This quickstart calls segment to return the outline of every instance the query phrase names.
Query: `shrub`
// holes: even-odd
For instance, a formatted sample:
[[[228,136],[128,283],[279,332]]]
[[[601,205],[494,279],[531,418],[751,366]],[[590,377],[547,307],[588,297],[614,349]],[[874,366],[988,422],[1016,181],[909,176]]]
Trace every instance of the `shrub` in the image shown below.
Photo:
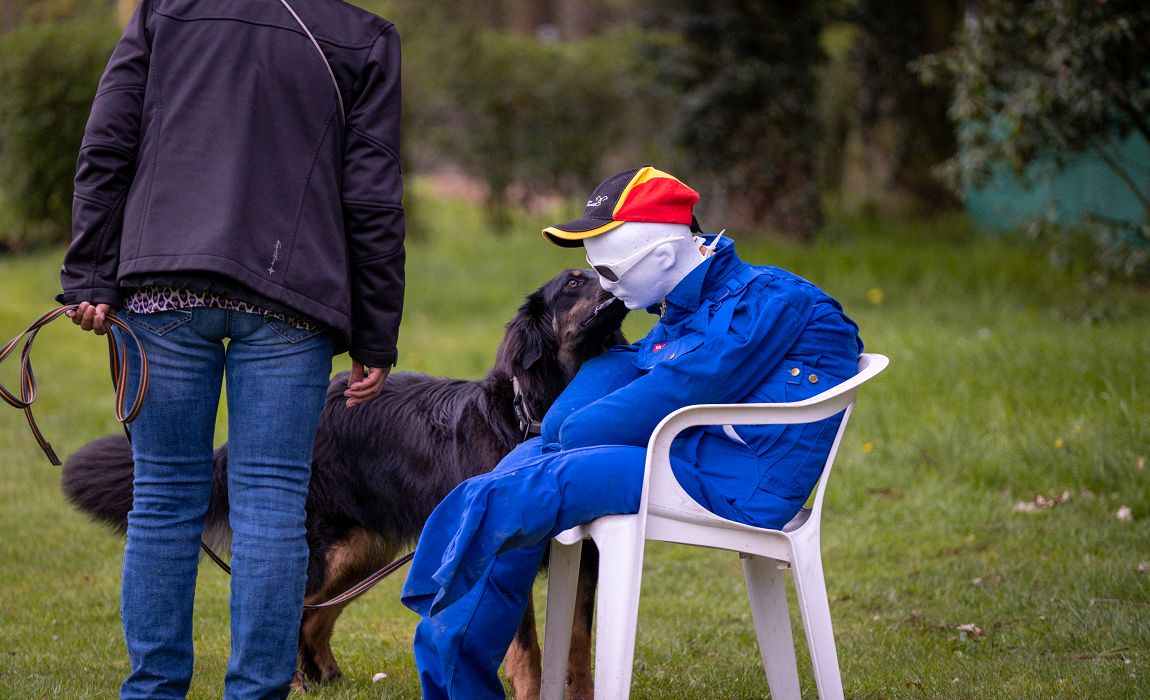
[[[119,33],[110,18],[101,22],[82,16],[65,22],[26,25],[0,36],[0,213],[0,249],[24,249],[68,240],[72,189],[76,158],[97,83]]]
[[[644,70],[638,50],[643,34],[637,31],[619,31],[573,42],[545,42],[534,38],[486,31],[470,38],[471,46],[455,52],[468,58],[455,66],[448,84],[449,111],[440,122],[447,157],[481,178],[488,187],[487,210],[492,223],[501,228],[507,221],[507,206],[526,204],[537,195],[556,192],[585,194],[610,169],[619,169],[660,154],[666,129],[650,72]]]

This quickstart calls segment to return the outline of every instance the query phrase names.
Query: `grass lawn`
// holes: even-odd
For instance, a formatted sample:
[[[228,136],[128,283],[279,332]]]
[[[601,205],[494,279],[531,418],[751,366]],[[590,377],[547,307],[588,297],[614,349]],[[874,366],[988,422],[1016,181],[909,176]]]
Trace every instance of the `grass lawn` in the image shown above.
[[[1088,294],[1083,274],[1054,270],[1034,250],[974,236],[962,218],[894,224],[835,219],[820,243],[803,249],[781,241],[739,241],[744,259],[788,268],[824,287],[859,322],[868,350],[891,356],[890,369],[863,391],[832,479],[824,519],[824,559],[846,696],[862,698],[1150,698],[1150,294],[1129,287]],[[117,618],[121,541],[68,507],[58,489],[59,473],[41,455],[19,412],[4,408],[0,421],[0,698],[111,698],[127,666]],[[512,233],[496,236],[465,203],[421,200],[423,227],[409,244],[409,286],[399,369],[475,378],[487,370],[506,321],[526,293],[563,267],[581,264],[580,254],[544,244],[537,220],[520,220]],[[736,556],[655,544],[647,559],[633,698],[743,698],[767,696]],[[36,417],[61,456],[93,438],[116,430],[103,341],[60,323],[42,333],[34,355],[41,391]],[[398,603],[399,578],[387,581],[344,613],[333,641],[346,678],[309,695],[315,698],[418,698],[419,690],[409,646],[416,619]],[[61,250],[0,260],[0,340],[6,340],[52,304]],[[218,697],[227,655],[227,580],[207,561],[201,573],[196,613],[197,669],[192,698]],[[816,696],[804,647],[798,651],[805,696]],[[652,319],[635,316],[626,325],[632,337],[644,333]],[[1023,513],[1016,504],[1035,503],[1040,495],[1057,503]],[[0,382],[14,387],[14,367],[3,367]],[[1125,506],[1133,519],[1115,516]]]

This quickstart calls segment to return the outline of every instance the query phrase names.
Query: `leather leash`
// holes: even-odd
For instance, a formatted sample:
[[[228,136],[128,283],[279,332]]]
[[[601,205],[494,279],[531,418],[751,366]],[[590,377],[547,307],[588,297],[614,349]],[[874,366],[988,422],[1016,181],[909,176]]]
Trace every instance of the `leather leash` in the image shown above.
[[[323,603],[315,604],[306,604],[302,607],[306,610],[326,608],[347,603],[361,596],[381,581],[409,562],[414,556],[415,552],[410,552],[386,565],[344,592]],[[531,434],[540,434],[541,422],[531,416],[527,408],[518,379],[513,376],[513,391],[514,395],[513,406],[520,429],[524,431],[523,440],[527,440]],[[231,574],[231,567],[205,543],[201,540],[201,550],[227,574]]]
[[[53,321],[65,316],[68,311],[77,309],[79,305],[66,305],[51,310],[38,318],[24,331],[4,345],[0,352],[0,364],[23,342],[20,358],[19,397],[0,383],[0,398],[15,408],[23,410],[34,437],[53,465],[60,466],[61,462],[53,448],[43,435],[32,414],[31,407],[37,396],[37,386],[31,363],[31,350],[37,333]],[[111,376],[116,393],[116,413],[127,434],[127,424],[134,420],[142,406],[148,383],[148,365],[146,352],[137,337],[128,325],[113,314],[105,316],[106,322],[122,330],[138,349],[141,359],[141,381],[130,410],[124,411],[128,370],[128,353],[126,347],[121,346],[127,342],[109,331],[106,335],[108,340]],[[347,603],[357,598],[412,559],[413,551],[388,564],[346,591],[323,603],[305,605],[303,609],[319,609]],[[231,573],[230,567],[201,540],[201,548],[227,575]]]
[[[24,331],[11,340],[0,349],[0,364],[23,342],[20,358],[19,397],[0,384],[0,398],[13,407],[24,411],[30,428],[39,445],[53,465],[60,466],[61,462],[50,444],[43,435],[33,416],[31,407],[37,396],[37,387],[31,363],[31,350],[37,333],[51,322],[78,308],[78,305],[65,305],[51,310],[38,318]],[[116,416],[128,433],[127,425],[135,419],[143,403],[148,383],[148,365],[145,350],[137,337],[128,325],[113,314],[105,317],[106,322],[120,329],[135,345],[141,357],[141,380],[130,409],[125,410],[125,405],[128,371],[128,354],[125,340],[116,333],[107,332],[111,376],[116,395]]]
[[[325,608],[348,603],[364,594],[382,580],[396,571],[411,560],[414,555],[414,551],[409,553],[389,563],[366,578],[342,593],[325,602],[316,604],[304,604],[303,609],[308,610]],[[201,548],[226,574],[231,575],[231,568],[205,543],[201,540]]]

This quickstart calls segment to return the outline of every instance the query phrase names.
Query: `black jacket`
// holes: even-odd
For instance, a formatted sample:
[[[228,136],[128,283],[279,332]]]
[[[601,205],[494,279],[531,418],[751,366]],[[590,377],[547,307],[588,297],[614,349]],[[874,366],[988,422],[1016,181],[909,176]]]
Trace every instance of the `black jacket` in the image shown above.
[[[338,0],[288,0],[318,41],[333,70],[347,120],[344,124],[331,78],[314,45],[279,0],[144,0],[116,48],[100,82],[79,155],[73,205],[73,240],[61,269],[62,303],[88,302],[121,305],[125,290],[151,284],[206,290],[292,312],[330,328],[355,359],[372,366],[394,365],[404,286],[404,225],[400,166],[400,43],[392,24]]]

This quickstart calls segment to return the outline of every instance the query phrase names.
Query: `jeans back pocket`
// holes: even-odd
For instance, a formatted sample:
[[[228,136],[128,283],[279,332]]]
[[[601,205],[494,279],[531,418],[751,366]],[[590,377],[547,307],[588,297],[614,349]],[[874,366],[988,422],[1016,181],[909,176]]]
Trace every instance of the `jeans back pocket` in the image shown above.
[[[143,313],[127,311],[120,312],[121,318],[133,326],[144,329],[157,336],[163,336],[175,329],[189,322],[192,318],[192,311],[183,309],[176,309]]]
[[[315,326],[308,328],[300,328],[292,324],[280,319],[265,315],[263,318],[264,324],[289,343],[295,344],[313,337],[321,333],[323,329]]]

